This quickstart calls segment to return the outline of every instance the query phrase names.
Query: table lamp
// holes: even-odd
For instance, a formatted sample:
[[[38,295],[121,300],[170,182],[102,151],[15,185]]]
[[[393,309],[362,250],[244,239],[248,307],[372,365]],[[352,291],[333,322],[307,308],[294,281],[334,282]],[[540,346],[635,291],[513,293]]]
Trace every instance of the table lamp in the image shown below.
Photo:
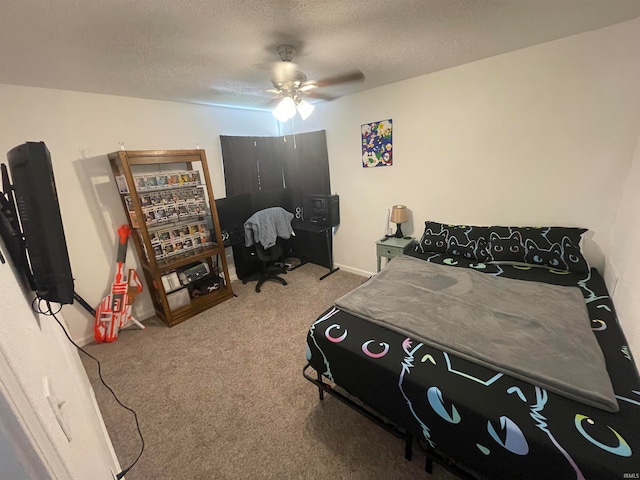
[[[401,224],[408,221],[408,211],[405,205],[393,205],[391,215],[390,221],[397,224],[397,230],[394,236],[397,238],[403,238],[403,233],[401,228]]]

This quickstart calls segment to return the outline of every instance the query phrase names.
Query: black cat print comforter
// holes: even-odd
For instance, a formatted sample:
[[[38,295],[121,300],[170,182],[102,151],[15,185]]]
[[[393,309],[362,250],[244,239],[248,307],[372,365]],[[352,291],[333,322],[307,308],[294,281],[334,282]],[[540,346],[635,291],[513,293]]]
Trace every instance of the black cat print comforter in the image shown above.
[[[429,447],[479,478],[504,479],[607,479],[640,478],[640,379],[603,281],[595,269],[585,274],[533,267],[485,264],[447,255],[413,252],[413,256],[454,268],[471,268],[490,275],[562,285],[579,287],[583,294],[594,334],[603,352],[620,411],[613,413],[583,404],[430,346],[401,334],[346,313],[334,307],[328,310],[311,326],[307,338],[307,359],[314,369],[404,429],[421,438]]]

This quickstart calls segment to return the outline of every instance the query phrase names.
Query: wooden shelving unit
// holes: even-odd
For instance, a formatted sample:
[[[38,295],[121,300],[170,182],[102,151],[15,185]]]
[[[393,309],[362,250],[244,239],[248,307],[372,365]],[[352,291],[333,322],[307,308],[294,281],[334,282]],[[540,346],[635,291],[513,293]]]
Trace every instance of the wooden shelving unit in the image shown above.
[[[167,325],[171,327],[228,299],[233,296],[214,197],[204,150],[170,150],[136,151],[121,150],[108,154],[108,156],[132,232],[132,237],[156,313]],[[180,285],[167,292],[163,279],[197,262],[206,262],[209,268],[209,274],[194,282]],[[203,283],[217,284],[216,289],[198,289]],[[171,296],[180,295],[181,303],[170,302]],[[170,211],[173,215],[163,216]],[[189,300],[184,300],[188,292]]]

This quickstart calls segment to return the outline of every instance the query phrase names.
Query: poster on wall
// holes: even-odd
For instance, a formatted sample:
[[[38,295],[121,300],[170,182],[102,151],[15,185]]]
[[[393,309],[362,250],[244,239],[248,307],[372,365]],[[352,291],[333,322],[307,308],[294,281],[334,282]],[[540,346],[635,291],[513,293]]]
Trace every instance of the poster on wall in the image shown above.
[[[386,166],[390,166],[393,164],[392,143],[392,119],[385,120],[361,125],[362,143],[362,168]]]

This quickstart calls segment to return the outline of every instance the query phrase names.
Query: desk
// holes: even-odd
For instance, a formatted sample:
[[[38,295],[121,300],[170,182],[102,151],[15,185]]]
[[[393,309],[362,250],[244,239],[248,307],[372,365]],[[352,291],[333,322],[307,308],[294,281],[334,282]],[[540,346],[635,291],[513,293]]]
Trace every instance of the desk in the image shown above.
[[[328,268],[329,272],[320,277],[320,281],[339,270],[339,267],[334,267],[332,249],[333,227],[327,226],[322,226],[305,222],[295,222],[291,225],[296,235],[293,238],[292,255],[301,259],[304,263],[311,262]]]
[[[283,257],[291,256],[300,258],[301,264],[312,263],[328,268],[329,272],[319,278],[322,280],[339,269],[333,263],[332,245],[333,233],[332,227],[318,225],[306,223],[294,223],[292,225],[295,235],[284,241],[284,250]],[[233,252],[236,274],[239,279],[243,280],[260,271],[261,264],[257,259],[254,251],[245,247],[244,240],[230,242]]]
[[[260,262],[255,261],[252,255],[244,246],[244,222],[255,212],[268,207],[277,206],[286,207],[291,204],[286,188],[275,191],[239,195],[216,200],[216,204],[223,241],[225,247],[232,247],[236,272],[239,279],[243,279],[260,270]],[[301,259],[302,263],[311,262],[328,268],[329,272],[320,278],[321,280],[338,270],[333,264],[332,244],[333,236],[332,227],[319,225],[293,219],[292,226],[296,235],[284,242],[284,257],[293,256]]]
[[[414,240],[413,238],[406,238],[386,237],[376,241],[377,261],[377,272],[380,272],[381,268],[381,258],[384,257],[388,259],[387,262],[394,257],[405,252]]]

